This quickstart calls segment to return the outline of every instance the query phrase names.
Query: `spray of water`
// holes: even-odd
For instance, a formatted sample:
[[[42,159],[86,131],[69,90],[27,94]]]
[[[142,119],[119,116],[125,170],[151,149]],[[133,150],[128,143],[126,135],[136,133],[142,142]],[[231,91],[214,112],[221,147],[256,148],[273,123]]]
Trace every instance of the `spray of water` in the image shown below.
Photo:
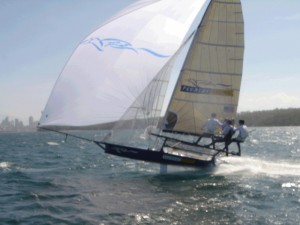
[[[237,157],[228,157],[228,158],[220,160],[214,172],[215,175],[247,175],[251,176],[255,175],[278,176],[300,176],[300,165],[295,163],[287,162],[273,162],[256,158],[244,157],[241,158]]]
[[[8,168],[14,165],[14,163],[8,162],[0,162],[0,168]]]

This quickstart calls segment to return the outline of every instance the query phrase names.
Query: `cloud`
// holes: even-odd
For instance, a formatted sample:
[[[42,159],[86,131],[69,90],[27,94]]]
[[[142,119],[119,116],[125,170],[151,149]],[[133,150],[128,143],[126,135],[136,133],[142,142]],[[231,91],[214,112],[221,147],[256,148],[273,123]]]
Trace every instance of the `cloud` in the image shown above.
[[[270,99],[266,98],[271,101],[275,101],[283,104],[295,104],[300,103],[300,98],[298,98],[294,96],[287,95],[286,93],[279,93],[269,97],[269,98]]]
[[[300,21],[300,13],[296,13],[298,14],[286,15],[288,16],[277,17],[278,20],[287,21]]]
[[[259,94],[247,96],[241,96],[239,103],[239,111],[251,111],[266,110],[270,110],[278,108],[300,108],[300,97],[289,95],[283,92],[279,92],[281,93],[267,94]]]

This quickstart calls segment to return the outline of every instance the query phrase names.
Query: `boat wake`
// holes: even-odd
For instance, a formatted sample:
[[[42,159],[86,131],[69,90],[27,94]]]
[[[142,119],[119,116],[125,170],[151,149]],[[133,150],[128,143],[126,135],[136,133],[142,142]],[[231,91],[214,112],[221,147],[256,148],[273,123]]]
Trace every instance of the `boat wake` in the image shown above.
[[[300,165],[295,163],[287,162],[272,162],[256,158],[246,157],[239,158],[237,157],[229,157],[218,161],[218,165],[214,173],[216,175],[247,175],[251,176],[256,175],[279,176],[300,176]]]

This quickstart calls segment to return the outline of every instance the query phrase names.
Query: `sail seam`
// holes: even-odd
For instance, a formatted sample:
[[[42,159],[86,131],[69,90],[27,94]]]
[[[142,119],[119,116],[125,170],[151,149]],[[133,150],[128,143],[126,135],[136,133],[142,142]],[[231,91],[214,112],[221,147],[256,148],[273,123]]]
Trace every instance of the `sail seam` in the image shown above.
[[[236,24],[244,24],[244,22],[242,21],[232,21],[218,20],[208,20],[208,22],[217,23],[221,23]]]
[[[244,48],[244,45],[232,45],[222,44],[208,43],[200,41],[195,42],[197,43],[209,46],[225,47],[240,48]]]
[[[229,4],[236,5],[241,5],[241,3],[239,2],[231,2],[219,1],[215,1],[215,3],[224,4],[226,4],[231,5]]]
[[[223,107],[224,103],[217,103],[205,101],[196,101],[184,99],[176,98],[174,98],[174,100],[182,102],[187,102],[199,104],[200,103],[208,104],[213,105],[222,105]],[[237,106],[237,104],[236,104],[232,104],[230,105]]]
[[[186,71],[191,72],[202,73],[206,73],[214,75],[227,75],[238,76],[242,76],[242,74],[240,73],[229,73],[215,72],[200,70],[198,70],[185,68],[181,70],[181,72],[185,72]]]

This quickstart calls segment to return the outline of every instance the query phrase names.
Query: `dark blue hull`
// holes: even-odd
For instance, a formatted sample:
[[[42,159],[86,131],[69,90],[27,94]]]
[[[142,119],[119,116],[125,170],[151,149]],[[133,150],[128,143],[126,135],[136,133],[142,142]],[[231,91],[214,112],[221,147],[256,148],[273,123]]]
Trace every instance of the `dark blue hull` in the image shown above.
[[[101,143],[97,143],[100,147],[104,148],[105,152],[106,153],[122,157],[138,160],[163,164],[178,165],[182,166],[197,167],[207,167],[213,165],[214,165],[214,158],[213,158],[209,160],[203,160],[191,157],[179,155],[169,154],[171,153],[166,152],[162,149],[159,151],[146,150],[137,148],[124,146],[120,145],[112,144],[105,143],[105,144]]]

